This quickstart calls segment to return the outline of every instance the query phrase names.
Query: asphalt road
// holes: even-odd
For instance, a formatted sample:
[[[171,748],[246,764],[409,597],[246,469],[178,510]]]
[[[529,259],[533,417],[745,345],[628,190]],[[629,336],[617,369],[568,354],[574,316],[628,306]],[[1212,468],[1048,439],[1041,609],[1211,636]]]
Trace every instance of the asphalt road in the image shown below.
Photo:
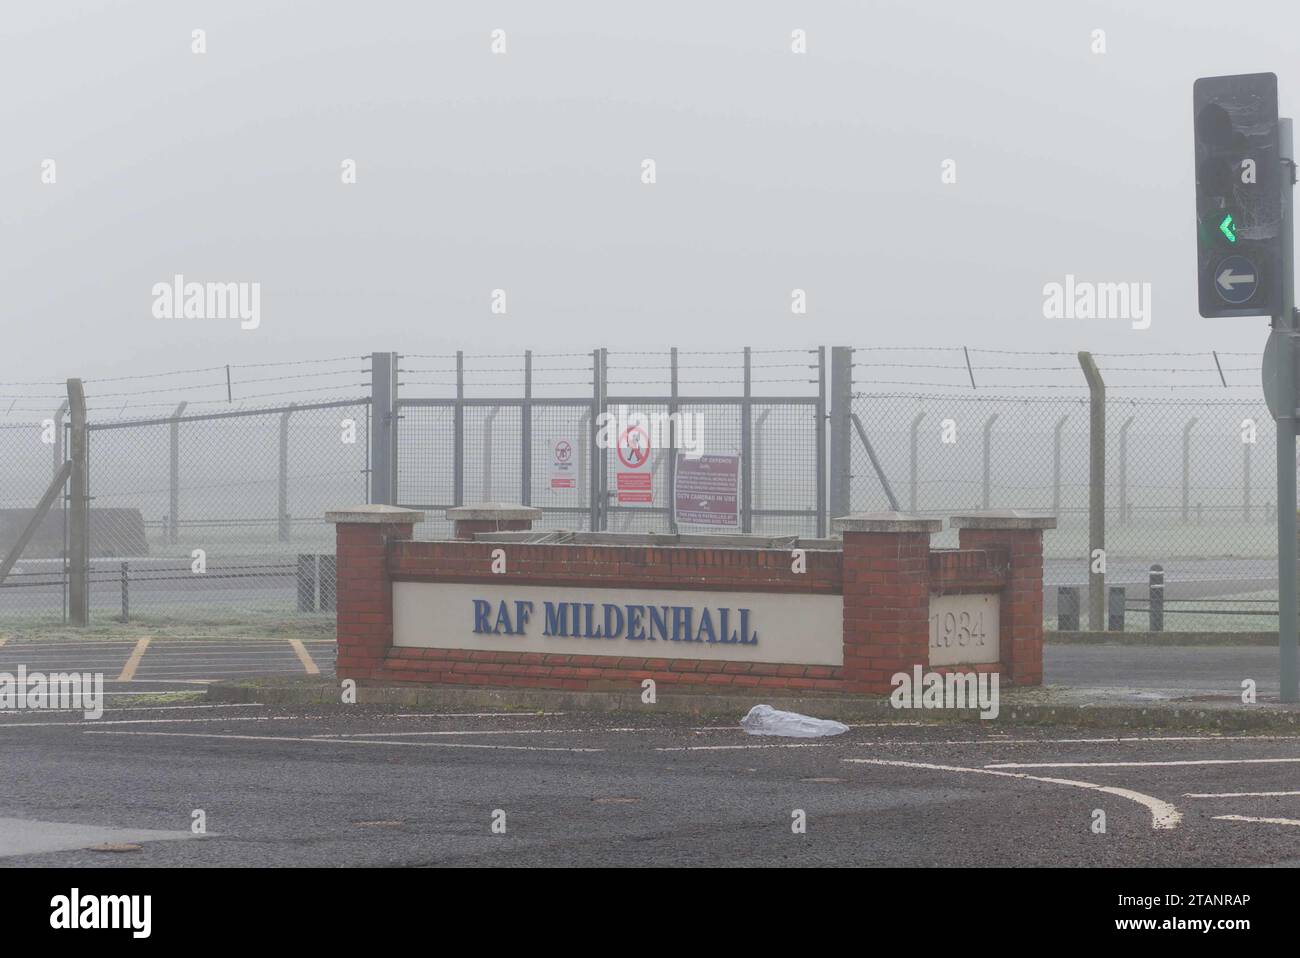
[[[1,715],[0,866],[257,865],[860,865],[1299,865],[1300,854],[1300,736],[1256,737],[992,729],[982,726],[867,725],[834,739],[799,740],[750,737],[731,721],[708,724],[677,715],[433,714],[360,707],[308,710],[245,706],[113,710],[93,723],[63,712]],[[205,814],[207,835],[189,832],[194,810]],[[1105,834],[1093,833],[1096,809],[1105,813]],[[801,810],[807,831],[791,828]]]

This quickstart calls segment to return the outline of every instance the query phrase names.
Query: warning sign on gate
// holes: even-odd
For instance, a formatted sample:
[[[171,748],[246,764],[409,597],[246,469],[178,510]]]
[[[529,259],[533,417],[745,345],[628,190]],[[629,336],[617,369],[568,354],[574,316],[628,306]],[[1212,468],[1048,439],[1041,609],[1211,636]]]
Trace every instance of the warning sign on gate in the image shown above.
[[[556,490],[577,489],[577,484],[574,458],[574,449],[572,443],[567,439],[561,438],[552,442],[552,451],[550,471],[550,489]]]
[[[734,456],[707,455],[692,459],[679,452],[676,459],[674,491],[674,514],[676,522],[680,523],[737,528],[739,524],[738,501],[739,497],[740,457]]]
[[[648,504],[653,502],[652,470],[650,463],[651,441],[649,432],[640,425],[629,425],[620,433],[616,448],[617,460],[615,472],[617,504]]]

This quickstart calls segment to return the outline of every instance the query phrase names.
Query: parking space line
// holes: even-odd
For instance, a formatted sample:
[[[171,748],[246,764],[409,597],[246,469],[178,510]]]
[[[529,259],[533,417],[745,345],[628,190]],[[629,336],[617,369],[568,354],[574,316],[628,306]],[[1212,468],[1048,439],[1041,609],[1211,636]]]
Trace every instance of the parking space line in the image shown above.
[[[1152,829],[1173,829],[1182,821],[1182,814],[1172,804],[1149,795],[1124,788],[1074,780],[1042,777],[1019,773],[993,771],[987,768],[973,768],[914,762],[878,759],[847,758],[842,761],[853,763],[982,774],[1009,777],[1075,787],[1101,792],[1130,800],[1147,807],[1152,815]]]
[[[1184,793],[1183,797],[1208,799],[1250,797],[1273,797],[1300,796],[1300,791],[1264,791],[1262,792],[1205,793]]]
[[[808,748],[825,747],[831,743],[818,742],[816,743],[776,743],[694,746],[656,747],[653,751],[664,752],[738,750],[783,748]]]
[[[186,733],[135,731],[97,731],[88,729],[82,734],[128,736],[181,737],[264,742],[291,742],[320,744],[379,745],[460,749],[503,750],[557,752],[604,752],[599,748],[544,746],[503,745],[438,742],[423,742],[362,739],[324,739],[320,738],[243,735],[230,735],[214,733]]]
[[[1246,822],[1272,824],[1295,826],[1300,826],[1300,820],[1280,818],[1273,818],[1257,817],[1234,815],[1213,816],[1216,820],[1239,821]]]
[[[1119,767],[1161,767],[1244,764],[1277,764],[1300,763],[1300,758],[1261,758],[1257,759],[1210,759],[1118,762],[1071,762],[1049,763],[997,763],[986,765],[987,769],[1030,768],[1096,768]]]
[[[530,719],[568,715],[564,712],[474,712],[464,713],[455,712],[451,713],[398,713],[387,717],[396,718],[528,718]]]
[[[1044,738],[994,738],[951,740],[931,740],[921,739],[909,741],[879,740],[858,743],[866,745],[922,746],[941,745],[971,746],[976,745],[1073,744],[1097,744],[1110,745],[1144,743],[1166,743],[1233,741],[1300,741],[1300,735],[1205,735],[1201,736],[1145,736],[1048,739]]]
[[[138,641],[118,676],[116,681],[131,681],[150,643],[150,638],[146,637]]]
[[[79,726],[96,727],[118,725],[145,724],[164,724],[230,722],[303,720],[304,716],[213,716],[204,718],[114,719],[110,720],[100,719],[85,719],[81,721],[45,721],[0,723],[0,731],[16,728],[27,728]]]

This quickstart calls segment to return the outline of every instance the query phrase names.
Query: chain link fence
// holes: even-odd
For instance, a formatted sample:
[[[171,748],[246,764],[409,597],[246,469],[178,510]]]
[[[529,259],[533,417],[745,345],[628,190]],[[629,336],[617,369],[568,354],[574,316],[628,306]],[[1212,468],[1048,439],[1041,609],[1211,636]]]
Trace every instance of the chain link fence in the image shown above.
[[[499,356],[390,354],[392,382],[380,383],[373,367],[369,393],[320,400],[316,395],[356,384],[356,358],[296,363],[280,380],[263,369],[232,378],[230,367],[195,370],[197,393],[148,381],[137,391],[112,379],[87,387],[91,614],[94,619],[269,621],[278,617],[328,616],[333,608],[333,530],[322,520],[325,511],[360,502],[391,502],[427,511],[418,538],[448,536],[447,507],[478,501],[526,502],[544,509],[538,528],[627,532],[732,531],[774,536],[819,536],[838,512],[898,508],[938,517],[988,508],[1055,513],[1059,527],[1046,535],[1046,615],[1054,627],[1060,587],[1078,588],[1085,609],[1089,567],[1089,395],[1074,354],[1028,354],[943,347],[897,356],[878,349],[836,351],[847,363],[838,374],[825,349],[611,352]],[[1273,421],[1257,397],[1252,364],[1199,358],[1111,357],[1106,367],[1106,585],[1124,587],[1128,629],[1146,629],[1151,566],[1164,570],[1166,630],[1266,630],[1276,627],[1275,440]],[[634,414],[692,426],[670,437],[704,455],[734,457],[739,475],[734,529],[674,522],[675,457],[667,442],[649,450],[647,483],[635,490],[623,488],[618,442],[598,441],[602,422]],[[8,553],[66,454],[66,420],[43,393],[51,413],[0,424],[0,560]],[[65,496],[61,494],[21,559],[0,585],[0,621],[61,621],[67,609]],[[229,409],[232,387],[256,402],[287,393],[296,403]],[[376,450],[386,448],[389,488],[376,488]],[[833,471],[837,456],[847,462],[847,491],[837,499]],[[169,413],[150,416],[118,404],[136,397]],[[945,529],[935,545],[955,547],[956,535]],[[570,460],[560,476],[555,461],[561,446]],[[839,436],[832,411],[848,407]],[[391,448],[374,441],[391,428]]]
[[[367,500],[368,401],[356,399],[252,411],[187,415],[150,420],[93,422],[89,425],[90,555],[90,607],[92,619],[228,620],[234,610],[244,618],[261,620],[333,611],[333,528],[323,520],[326,510]]]
[[[0,561],[6,556],[19,540],[63,461],[63,436],[60,422],[53,417],[34,422],[0,423]],[[0,583],[0,615],[7,620],[39,624],[62,621],[66,604],[66,583],[63,558],[66,548],[65,500],[60,492],[54,505],[29,542],[18,561]]]
[[[1214,355],[1225,398],[1196,385],[1195,397],[1135,395],[1121,374],[1134,371],[1116,361],[1119,388],[1106,391],[1104,567],[1108,589],[1123,588],[1124,628],[1145,631],[1151,626],[1152,568],[1162,571],[1164,631],[1266,631],[1277,627],[1276,437],[1273,420],[1261,400],[1236,398]],[[1008,369],[1042,374],[1042,364],[1009,367],[999,356],[1003,385],[984,386],[990,367],[967,363],[958,349],[959,362],[875,363],[863,365],[952,370],[948,382],[928,382],[945,388],[921,392],[870,388],[853,394],[853,408],[880,469],[873,464],[865,442],[855,435],[851,453],[851,505],[855,510],[890,509],[888,487],[900,508],[940,518],[975,510],[1023,510],[1057,515],[1058,528],[1045,534],[1045,605],[1049,626],[1056,627],[1060,586],[1078,588],[1080,609],[1088,607],[1090,468],[1090,397],[1077,364],[1054,365],[1054,388],[1033,384],[1020,396]],[[936,546],[956,547],[956,533],[948,529],[934,538]],[[878,369],[862,380],[885,378]],[[1176,378],[1164,392],[1180,391]]]

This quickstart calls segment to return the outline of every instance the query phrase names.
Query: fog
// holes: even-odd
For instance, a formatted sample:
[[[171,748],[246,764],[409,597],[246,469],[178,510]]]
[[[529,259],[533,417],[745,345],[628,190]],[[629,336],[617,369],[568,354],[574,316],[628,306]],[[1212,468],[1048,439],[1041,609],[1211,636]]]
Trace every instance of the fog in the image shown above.
[[[690,350],[842,344],[1143,351],[1263,348],[1266,319],[1200,319],[1196,305],[1191,83],[1200,75],[1277,71],[1283,116],[1294,113],[1300,73],[1300,6],[1289,2],[962,2],[955,0],[836,2],[474,3],[114,2],[7,4],[0,27],[0,239],[0,380],[109,376],[202,365],[355,355],[377,350],[498,353],[676,346]],[[199,282],[260,283],[260,324],[246,330],[237,319],[156,318],[151,287],[178,274]],[[1045,319],[1043,287],[1066,279],[1151,284],[1149,329],[1121,319]],[[806,291],[807,314],[791,314],[791,290]],[[492,290],[506,291],[507,312],[492,313]],[[807,53],[791,52],[793,30],[805,31]],[[193,30],[206,31],[206,53],[192,53]],[[343,160],[356,161],[356,183],[342,183]],[[943,161],[955,160],[956,183],[941,182]],[[492,53],[492,30],[504,31],[505,55]],[[656,182],[642,182],[643,159],[655,160]],[[41,182],[44,160],[55,160],[55,183]]]

